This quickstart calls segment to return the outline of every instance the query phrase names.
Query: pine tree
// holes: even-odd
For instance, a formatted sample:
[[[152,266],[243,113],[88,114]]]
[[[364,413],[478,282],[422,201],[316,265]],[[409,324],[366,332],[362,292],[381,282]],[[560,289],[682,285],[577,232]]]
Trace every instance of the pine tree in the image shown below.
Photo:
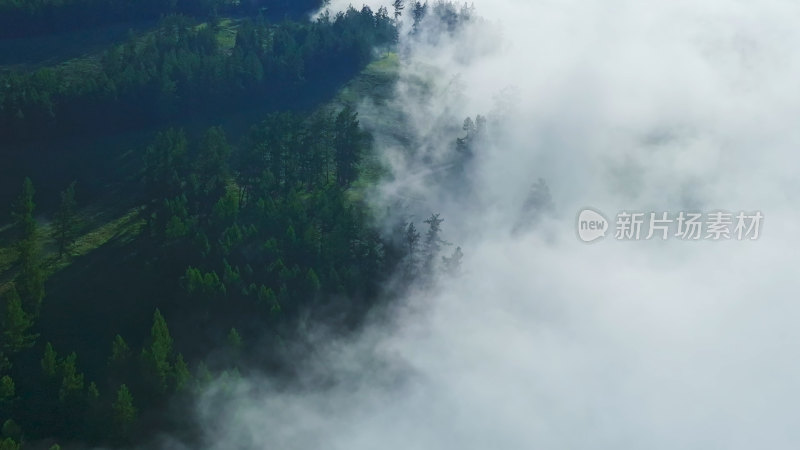
[[[167,382],[171,369],[170,360],[172,353],[173,340],[170,334],[165,319],[157,308],[154,313],[149,347],[143,350],[143,356],[149,372],[154,377],[153,381],[158,392],[165,392],[167,386]]]
[[[152,200],[166,198],[174,198],[180,195],[182,190],[182,181],[186,171],[186,159],[188,143],[184,131],[171,128],[157,135],[154,144],[147,148],[144,159],[144,178],[147,194],[147,198]]]
[[[21,231],[21,236],[17,245],[19,256],[20,270],[16,280],[16,287],[23,304],[24,310],[35,317],[38,316],[42,300],[45,294],[44,286],[45,274],[42,266],[38,238],[38,226],[33,215],[35,207],[34,198],[35,191],[30,178],[25,178],[22,192],[15,206],[14,218],[17,226]]]
[[[104,409],[101,399],[100,393],[95,383],[91,382],[88,386],[86,392],[86,416],[83,425],[84,435],[90,440],[98,440],[107,435],[105,424],[107,413]]]
[[[242,345],[242,338],[234,326],[229,332],[226,339],[228,346],[232,349],[237,351],[241,349]]]
[[[183,355],[179,353],[175,359],[174,370],[174,387],[176,392],[180,392],[187,388],[191,380],[191,374],[185,361]]]
[[[241,336],[236,328],[232,326],[226,338],[226,345],[227,351],[225,355],[226,360],[229,364],[236,365],[240,361],[243,345],[243,341]]]
[[[280,313],[281,308],[277,297],[273,290],[261,284],[257,296],[257,300],[260,306],[267,310],[269,310],[272,315]]]
[[[20,426],[12,419],[8,419],[3,423],[1,431],[3,436],[12,438],[17,440],[21,440],[22,434],[22,430]]]
[[[231,151],[222,127],[213,127],[208,129],[199,145],[199,150],[194,162],[193,173],[191,177],[194,193],[194,211],[201,213],[208,213],[219,199],[225,194],[229,173],[227,160]]]
[[[413,222],[410,222],[406,228],[405,234],[404,239],[405,237],[406,263],[406,271],[408,276],[413,276],[416,271],[417,265],[417,258],[420,236]]]
[[[22,308],[21,300],[14,286],[2,296],[2,309],[0,309],[0,325],[2,328],[2,333],[0,336],[0,350],[5,356],[10,356],[33,345],[38,335],[28,332],[33,324],[32,319],[28,316]]]
[[[394,0],[393,4],[394,10],[394,18],[396,22],[402,14],[402,12],[405,8],[403,0]]]
[[[432,214],[429,218],[424,221],[429,227],[425,237],[424,246],[424,262],[425,272],[429,274],[433,271],[434,267],[433,266],[436,256],[437,257],[441,250],[442,245],[448,245],[450,244],[440,238],[441,228],[441,224],[444,220],[439,217],[439,214]]]
[[[413,17],[413,31],[416,33],[418,30],[420,24],[426,15],[427,13],[428,6],[427,2],[416,1],[414,4],[412,13]]]
[[[15,396],[16,389],[15,388],[15,384],[12,378],[8,375],[4,375],[0,380],[0,406],[7,406]]]
[[[14,439],[10,438],[5,438],[4,440],[0,441],[0,450],[19,450],[21,445],[17,443]]]
[[[357,169],[357,165],[360,159],[364,144],[367,137],[359,128],[358,113],[353,111],[351,107],[347,106],[337,116],[335,122],[334,149],[334,159],[337,175],[337,180],[340,186],[346,186],[355,181],[358,173]]]
[[[58,357],[51,343],[46,343],[43,357],[40,363],[44,374],[47,378],[51,378],[55,377],[57,372],[58,366]]]
[[[88,404],[92,405],[99,400],[100,394],[96,384],[93,380],[87,387],[87,392],[86,392]]]
[[[61,201],[58,213],[57,212],[55,223],[55,234],[60,259],[66,253],[68,253],[77,236],[77,224],[75,190],[75,182],[72,182],[65,191],[61,193]]]
[[[305,281],[305,285],[309,290],[312,296],[316,295],[321,289],[321,283],[315,271],[311,267],[306,274]]]
[[[129,376],[132,368],[131,359],[131,352],[129,346],[120,335],[116,335],[112,343],[111,350],[111,354],[108,360],[109,375],[113,381],[121,381],[127,379]]]
[[[118,333],[114,339],[112,343],[112,353],[108,363],[111,365],[124,365],[128,360],[130,356],[130,348],[122,337]]]
[[[127,440],[130,436],[136,420],[137,411],[134,405],[132,396],[127,386],[123,384],[118,388],[116,399],[112,404],[113,416],[118,436],[123,440]]]
[[[24,309],[34,317],[38,317],[41,307],[41,302],[45,295],[45,285],[46,277],[38,249],[38,243],[30,241],[25,244],[26,249],[21,255],[21,265],[19,274],[15,281],[18,293],[24,305]]]
[[[463,253],[461,247],[457,247],[454,251],[450,257],[442,256],[442,261],[446,272],[451,275],[456,275],[459,271],[461,266],[461,262],[463,258]]]
[[[15,221],[15,225],[19,228],[22,236],[22,240],[26,240],[35,236],[37,231],[37,224],[33,215],[35,208],[34,198],[35,192],[31,179],[26,177],[23,182],[22,192],[14,206],[14,211],[12,214]]]
[[[78,393],[84,390],[84,375],[77,370],[77,354],[73,352],[65,358],[60,365],[62,376],[62,382],[59,391],[59,400],[63,402],[67,401]]]

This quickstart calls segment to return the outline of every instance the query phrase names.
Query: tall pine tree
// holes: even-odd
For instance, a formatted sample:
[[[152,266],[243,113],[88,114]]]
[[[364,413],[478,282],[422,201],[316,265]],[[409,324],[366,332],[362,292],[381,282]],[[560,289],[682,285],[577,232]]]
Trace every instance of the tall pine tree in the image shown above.
[[[33,214],[35,209],[34,197],[35,191],[30,178],[25,177],[22,192],[15,205],[14,217],[15,222],[21,233],[17,246],[19,257],[20,270],[16,280],[16,287],[25,310],[34,316],[38,316],[42,300],[45,294],[44,284],[45,280],[45,275],[42,264],[38,236],[38,226]]]
[[[126,441],[130,438],[132,430],[136,420],[137,412],[133,402],[133,398],[127,386],[123,383],[118,389],[115,401],[112,403],[113,417],[117,435],[119,440]]]
[[[166,321],[159,310],[157,308],[154,313],[149,346],[143,350],[143,358],[145,365],[145,369],[152,381],[152,383],[157,391],[162,393],[166,391],[168,378],[171,373],[171,359],[173,348],[173,340],[170,334]]]
[[[61,198],[60,206],[55,221],[55,236],[59,254],[59,258],[63,257],[65,253],[69,252],[77,236],[77,224],[75,190],[75,182],[72,182],[65,191],[60,194]]]
[[[5,358],[9,357],[21,350],[31,347],[35,342],[38,335],[30,333],[30,329],[33,324],[32,320],[27,313],[23,310],[21,301],[15,287],[13,286],[6,293],[2,295],[2,307],[0,310],[0,325],[2,329],[0,336],[0,358],[5,362]]]

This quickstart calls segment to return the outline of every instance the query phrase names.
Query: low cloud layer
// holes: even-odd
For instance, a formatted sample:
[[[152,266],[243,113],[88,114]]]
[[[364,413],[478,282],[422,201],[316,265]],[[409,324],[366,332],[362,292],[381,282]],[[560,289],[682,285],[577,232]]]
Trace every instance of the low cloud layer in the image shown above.
[[[797,211],[800,92],[796,87],[800,68],[800,4],[790,1],[635,2],[498,0],[475,2],[477,19],[449,39],[404,38],[401,75],[396,96],[388,105],[363,104],[361,121],[372,129],[391,174],[372,194],[377,209],[389,207],[417,220],[432,212],[443,213],[446,238],[461,246],[466,254],[460,276],[442,279],[436,288],[416,292],[355,338],[323,344],[296,387],[275,389],[268,380],[245,380],[230,393],[209,392],[200,409],[214,449],[530,449],[534,448],[683,449],[793,449],[800,445],[800,432],[795,423],[800,411],[800,351]],[[702,210],[761,211],[765,218],[758,241],[683,242],[676,239],[618,243],[612,236],[589,246],[575,238],[576,212],[590,205],[612,218],[619,210],[660,211]],[[462,120],[479,114],[487,116],[487,132],[459,183],[450,176]],[[554,208],[520,229],[517,225],[531,188],[541,177],[548,185]],[[403,122],[403,137],[385,120],[394,114]]]

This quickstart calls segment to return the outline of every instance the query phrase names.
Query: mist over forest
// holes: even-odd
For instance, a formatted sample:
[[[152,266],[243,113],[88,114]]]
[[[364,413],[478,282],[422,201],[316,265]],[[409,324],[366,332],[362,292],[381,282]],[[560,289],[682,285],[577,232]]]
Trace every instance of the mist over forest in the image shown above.
[[[504,449],[796,449],[799,443],[800,341],[794,196],[800,189],[795,173],[800,97],[797,91],[800,4],[787,0],[674,2],[497,0],[472,2],[227,0],[152,2],[117,0],[0,0],[0,450],[29,449]]]

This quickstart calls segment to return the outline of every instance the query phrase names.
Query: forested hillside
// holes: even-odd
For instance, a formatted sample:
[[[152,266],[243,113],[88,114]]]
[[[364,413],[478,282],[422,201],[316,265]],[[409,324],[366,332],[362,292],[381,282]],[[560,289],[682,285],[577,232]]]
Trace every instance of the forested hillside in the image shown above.
[[[439,257],[441,219],[434,214],[425,224],[398,223],[394,234],[382,234],[361,192],[380,169],[363,159],[374,151],[372,138],[362,127],[352,102],[392,88],[398,16],[386,10],[352,9],[310,21],[302,16],[319,2],[97,2],[0,2],[0,37],[41,34],[161,15],[157,27],[130,33],[126,41],[54,66],[5,70],[0,76],[0,154],[4,158],[3,209],[11,214],[0,225],[0,449],[144,445],[166,432],[192,443],[194,422],[181,412],[211,380],[232,379],[253,370],[288,376],[296,369],[286,362],[300,324],[319,321],[331,329],[352,330],[379,298],[392,297],[382,286],[396,273],[413,278],[430,271],[432,261]],[[337,91],[355,77],[355,81],[337,101]]]
[[[163,19],[158,28],[142,37],[132,37],[124,44],[114,47],[103,53],[97,66],[81,72],[79,77],[70,77],[63,68],[44,68],[31,73],[11,73],[0,76],[0,125],[7,141],[52,138],[69,134],[104,133],[142,127],[192,115],[268,103],[276,108],[306,106],[318,98],[318,93],[351,77],[371,59],[373,47],[392,44],[395,36],[392,20],[383,12],[374,13],[366,7],[360,11],[352,10],[334,17],[325,16],[314,23],[283,22],[274,26],[264,19],[244,20],[238,29],[231,49],[221,44],[216,22],[198,23],[184,16],[169,16]]]
[[[0,0],[0,38],[21,37],[52,33],[95,26],[152,18],[172,14],[182,14],[197,17],[208,17],[222,14],[243,15],[259,14],[274,20],[286,18],[299,19],[323,5],[322,0],[171,0],[167,1],[147,0],[142,1],[114,0]]]

